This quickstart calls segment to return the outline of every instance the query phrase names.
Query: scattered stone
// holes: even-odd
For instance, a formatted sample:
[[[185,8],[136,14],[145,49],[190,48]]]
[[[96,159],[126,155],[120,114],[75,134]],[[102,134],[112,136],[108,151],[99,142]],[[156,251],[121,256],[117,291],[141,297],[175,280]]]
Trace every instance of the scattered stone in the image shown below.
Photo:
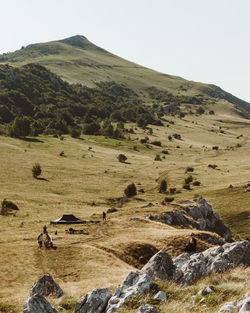
[[[202,296],[209,294],[213,292],[215,292],[215,290],[213,286],[206,286],[200,290],[197,294],[197,295]]]
[[[223,305],[221,309],[217,312],[220,313],[236,313],[234,312],[245,313],[250,312],[250,293],[249,293],[244,296],[238,301],[235,301],[229,302]]]
[[[58,313],[58,311],[54,308],[51,305],[41,294],[36,294],[32,296],[31,296],[24,305],[23,313]]]
[[[42,276],[41,276],[33,286],[30,292],[30,296],[32,296],[36,294],[39,294],[44,296],[48,296],[50,295],[56,297],[61,297],[63,293],[62,289],[60,287],[53,279],[50,275],[46,274]]]
[[[165,292],[161,291],[159,291],[154,297],[154,299],[159,299],[163,302],[165,302],[167,300],[167,296]]]
[[[82,298],[77,302],[74,311],[74,313],[100,313],[104,312],[108,302],[112,295],[111,292],[108,288],[104,288],[102,289],[95,289],[88,293]]]
[[[141,271],[146,273],[153,281],[159,279],[164,280],[168,280],[172,278],[175,268],[173,264],[173,262],[170,256],[165,252],[161,250],[152,257],[148,262],[142,269]]]
[[[107,306],[106,313],[112,313],[114,312],[124,304],[125,300],[136,294],[143,294],[147,293],[150,289],[150,286],[152,282],[152,279],[145,273],[141,271],[137,271],[135,272],[131,271],[127,276],[123,282],[121,286],[116,287],[114,294],[110,299]]]
[[[139,313],[159,313],[159,311],[150,305],[148,304],[147,304],[143,306],[140,306],[138,311],[136,312]]]

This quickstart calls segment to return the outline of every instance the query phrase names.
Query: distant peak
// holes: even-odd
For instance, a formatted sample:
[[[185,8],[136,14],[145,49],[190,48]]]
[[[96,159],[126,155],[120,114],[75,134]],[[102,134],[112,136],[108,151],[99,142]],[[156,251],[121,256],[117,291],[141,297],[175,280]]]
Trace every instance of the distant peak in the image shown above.
[[[76,35],[71,37],[58,41],[69,45],[70,45],[74,47],[82,48],[84,49],[89,43],[88,39],[85,37],[81,35]]]

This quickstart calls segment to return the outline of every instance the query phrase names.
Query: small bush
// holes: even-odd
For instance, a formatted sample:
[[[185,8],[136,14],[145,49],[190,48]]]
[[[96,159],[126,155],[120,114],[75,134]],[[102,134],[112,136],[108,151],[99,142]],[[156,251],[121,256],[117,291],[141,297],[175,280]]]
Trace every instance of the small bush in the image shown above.
[[[175,139],[181,140],[181,135],[176,133],[174,133],[173,136]]]
[[[32,171],[33,177],[36,178],[41,175],[42,171],[41,167],[39,163],[37,163],[33,166]]]
[[[193,186],[200,186],[201,185],[200,181],[194,181],[193,184]]]
[[[159,154],[156,154],[155,159],[153,160],[157,161],[161,161],[161,158]]]
[[[64,151],[62,151],[58,154],[60,155],[58,156],[65,157],[65,155]]]
[[[161,148],[162,143],[161,145],[161,141],[152,141],[151,144],[156,146],[160,146]]]
[[[74,138],[79,138],[81,135],[81,130],[77,128],[72,128],[70,132],[71,137]]]
[[[174,201],[174,197],[165,197],[165,202],[170,202]]]
[[[214,115],[216,113],[212,110],[210,110],[209,113],[210,115]]]
[[[189,184],[185,183],[183,186],[183,189],[190,190],[191,190],[191,188]]]
[[[219,148],[219,146],[213,146],[212,149],[217,151]]]
[[[187,167],[185,172],[187,173],[188,172],[193,172],[194,170],[194,168],[192,167]]]
[[[185,180],[185,184],[188,184],[192,182],[193,180],[193,179],[192,175],[190,175],[186,178],[185,178],[184,182]]]
[[[125,194],[128,198],[131,197],[135,196],[137,194],[136,187],[134,183],[130,184],[129,184],[124,191]]]
[[[209,163],[208,168],[216,169],[218,166],[215,164],[210,164]]]
[[[168,137],[169,142],[170,141],[172,141],[172,136],[170,134]]]
[[[176,188],[169,188],[170,195],[171,194],[175,194],[176,192]]]
[[[128,159],[127,158],[124,154],[119,154],[118,157],[117,156],[119,162],[124,163],[126,163],[124,162]]]
[[[169,154],[168,150],[162,150],[162,153],[168,155]]]
[[[160,184],[159,189],[159,193],[165,193],[167,189],[167,183],[165,179],[163,179]]]
[[[5,199],[4,199],[1,204],[1,209],[0,214],[3,215],[7,215],[10,211],[14,210],[15,211],[19,210],[18,206],[12,202]]]
[[[141,138],[143,139],[140,139],[140,143],[143,144],[147,143],[147,140],[145,138]]]

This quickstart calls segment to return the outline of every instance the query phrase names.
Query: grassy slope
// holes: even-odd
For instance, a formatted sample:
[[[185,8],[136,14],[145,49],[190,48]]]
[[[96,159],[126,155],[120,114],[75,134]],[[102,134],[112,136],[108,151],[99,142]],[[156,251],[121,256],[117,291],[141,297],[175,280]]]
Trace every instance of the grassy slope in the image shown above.
[[[192,199],[197,194],[205,196],[221,215],[225,221],[235,232],[244,237],[249,235],[249,193],[243,193],[242,185],[249,181],[250,130],[248,121],[232,115],[231,108],[222,101],[216,104],[216,115],[188,116],[181,120],[168,117],[176,123],[167,127],[154,127],[149,141],[161,140],[163,148],[153,146],[149,149],[139,143],[136,139],[146,137],[144,131],[138,129],[136,134],[131,136],[132,141],[120,141],[85,135],[82,140],[66,137],[63,141],[49,137],[39,137],[41,142],[26,141],[12,138],[0,137],[0,161],[1,167],[0,198],[14,201],[21,209],[15,216],[0,217],[1,238],[0,243],[1,262],[0,287],[3,307],[12,303],[15,309],[20,310],[31,286],[40,274],[48,272],[54,276],[66,293],[63,299],[57,300],[55,304],[78,299],[86,292],[97,287],[113,287],[121,282],[128,271],[136,264],[134,254],[138,253],[139,246],[142,245],[142,254],[149,253],[146,244],[158,249],[164,248],[173,256],[180,252],[190,233],[188,229],[176,229],[170,226],[143,220],[147,214],[172,209],[171,204],[167,208],[155,203],[162,201],[164,195],[158,193],[156,179],[166,177],[170,187],[176,187],[183,192],[175,196],[175,200]],[[92,223],[77,227],[88,231],[90,235],[65,235],[66,226],[48,227],[51,232],[58,230],[58,234],[55,238],[56,251],[38,250],[36,236],[41,232],[43,225],[65,213],[74,213],[77,217],[89,220],[100,221],[102,211],[114,205],[109,200],[122,196],[124,188],[131,182],[135,182],[138,188],[143,188],[145,193],[127,203],[115,213],[108,215],[108,222],[96,224]],[[195,168],[193,176],[201,181],[201,186],[189,191],[181,189],[187,165]],[[45,180],[35,180],[30,173],[34,162],[40,162],[43,171],[42,176]],[[170,153],[160,162],[153,161],[156,153],[161,154],[162,149],[167,149]],[[182,135],[182,140],[167,141],[168,134],[178,133]],[[116,156],[120,153],[126,153],[128,164],[119,163]],[[154,207],[142,209],[141,205],[154,201]],[[207,164],[218,164],[218,170],[208,169]],[[219,145],[219,151],[212,150],[212,145]],[[172,246],[174,240],[180,243],[178,248]],[[61,151],[65,152],[66,157],[58,156]],[[234,189],[226,189],[229,184],[233,185]],[[203,242],[199,241],[200,248],[205,247]],[[224,130],[224,134],[219,132],[219,126]],[[244,134],[240,139],[235,139],[239,134]],[[237,144],[242,144],[241,148],[235,148]],[[136,144],[138,152],[132,149]],[[129,220],[133,217],[140,220]],[[91,145],[92,151],[87,150]],[[94,200],[96,206],[91,205]],[[230,150],[224,149],[231,146]]]
[[[29,63],[38,63],[46,67],[64,79],[71,83],[81,83],[90,87],[94,87],[96,82],[105,81],[114,81],[118,83],[123,83],[134,90],[141,95],[144,100],[149,101],[148,96],[144,89],[153,86],[161,90],[166,90],[174,94],[187,95],[195,95],[202,94],[210,98],[211,94],[219,96],[239,104],[241,106],[249,108],[249,104],[241,100],[236,98],[213,85],[209,85],[186,80],[180,77],[165,74],[149,69],[128,61],[110,53],[96,46],[90,42],[83,36],[75,36],[63,40],[30,45],[23,49],[0,56],[0,62],[12,64],[14,66],[18,66]]]

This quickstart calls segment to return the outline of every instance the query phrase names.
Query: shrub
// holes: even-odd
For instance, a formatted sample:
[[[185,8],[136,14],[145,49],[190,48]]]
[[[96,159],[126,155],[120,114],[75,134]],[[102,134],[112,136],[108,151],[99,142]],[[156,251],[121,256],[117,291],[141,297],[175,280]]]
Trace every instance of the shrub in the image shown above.
[[[41,167],[39,163],[37,163],[33,166],[32,171],[33,177],[36,178],[41,175],[42,171]]]
[[[185,172],[187,173],[188,172],[193,172],[194,170],[194,168],[192,167],[187,167]]]
[[[169,154],[168,150],[162,150],[162,153],[167,155],[168,154]]]
[[[161,145],[161,141],[152,141],[151,144],[157,146],[161,147],[162,143]]]
[[[169,190],[170,194],[175,194],[176,192],[176,188],[170,188]]]
[[[210,110],[209,113],[210,115],[214,115],[216,113],[212,110]]]
[[[216,169],[218,166],[215,164],[210,164],[209,163],[208,168]]]
[[[212,149],[217,151],[219,148],[218,146],[213,146]]]
[[[58,154],[60,155],[58,156],[65,157],[65,155],[64,151],[62,151]]]
[[[140,143],[143,144],[147,143],[147,140],[143,138],[141,140],[140,138]]]
[[[119,154],[118,157],[117,156],[119,162],[124,163],[126,163],[124,162],[128,159],[127,158],[124,154]]]
[[[153,160],[157,161],[161,161],[161,158],[159,154],[156,154],[155,159]]]
[[[125,194],[128,198],[131,197],[135,196],[137,194],[136,187],[134,183],[130,184],[129,184],[124,191]]]
[[[4,199],[1,204],[1,209],[0,214],[3,215],[7,215],[10,211],[14,210],[16,210],[14,211],[19,210],[18,206],[12,202],[5,199]]]
[[[159,189],[159,193],[165,193],[167,189],[167,183],[165,179],[163,179],[160,184]]]
[[[184,182],[185,180],[185,184],[188,184],[192,182],[193,180],[193,179],[192,175],[190,175],[186,178],[185,178]]]
[[[196,111],[196,113],[200,115],[205,113],[205,110],[201,107],[199,107]]]
[[[174,133],[173,136],[175,139],[181,140],[181,135],[176,133]]]
[[[170,134],[168,137],[169,142],[170,141],[172,141],[172,136]]]
[[[193,186],[200,186],[201,182],[200,184],[200,181],[194,181],[193,184]]]
[[[183,189],[191,190],[191,189],[190,185],[185,183],[183,186]]]
[[[174,197],[165,197],[165,202],[170,202],[174,201]]]
[[[77,128],[72,128],[70,132],[71,137],[74,138],[79,138],[81,134],[81,131]]]

